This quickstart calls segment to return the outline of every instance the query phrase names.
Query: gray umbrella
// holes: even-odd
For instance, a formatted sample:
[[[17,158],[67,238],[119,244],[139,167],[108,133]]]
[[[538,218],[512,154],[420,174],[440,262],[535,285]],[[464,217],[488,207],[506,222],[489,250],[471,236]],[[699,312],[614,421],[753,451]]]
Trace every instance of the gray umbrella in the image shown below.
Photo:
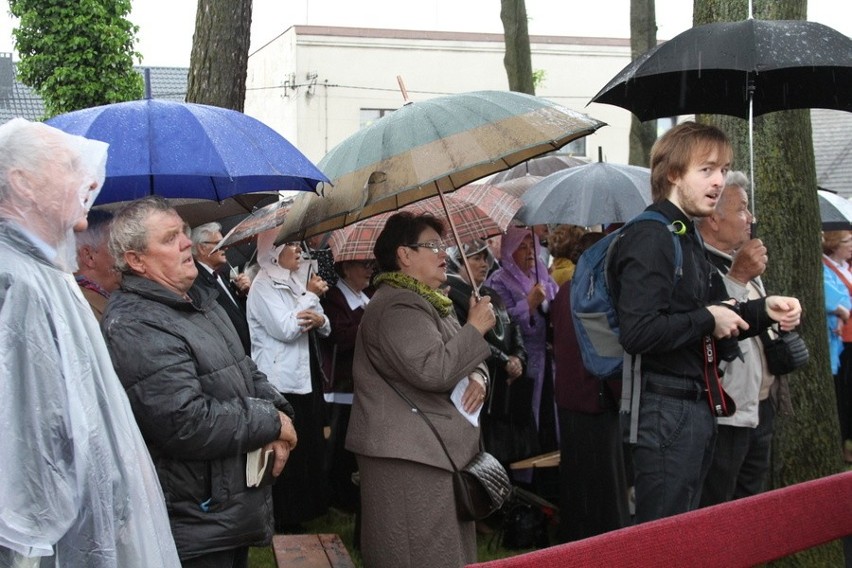
[[[526,225],[564,223],[585,226],[621,222],[625,222],[639,213],[651,203],[650,170],[642,167],[598,162],[566,169],[547,176],[523,194],[522,199],[525,205],[516,215],[516,219]]]
[[[818,192],[821,224],[823,230],[852,230],[852,202],[830,191],[820,189]]]

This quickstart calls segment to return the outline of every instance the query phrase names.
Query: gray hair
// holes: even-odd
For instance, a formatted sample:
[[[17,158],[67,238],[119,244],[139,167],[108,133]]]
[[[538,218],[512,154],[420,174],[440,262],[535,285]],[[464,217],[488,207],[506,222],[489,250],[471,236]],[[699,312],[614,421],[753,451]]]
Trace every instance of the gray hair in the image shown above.
[[[75,233],[76,246],[79,250],[82,246],[99,247],[109,235],[109,231],[110,223],[113,218],[113,214],[108,211],[100,210],[92,210],[87,214],[88,228],[84,231]]]
[[[216,222],[211,222],[196,227],[191,231],[190,238],[192,242],[192,247],[191,251],[193,256],[197,256],[199,244],[209,240],[211,235],[218,232],[221,232],[222,227],[220,223]]]
[[[740,171],[731,170],[727,174],[725,181],[725,186],[737,186],[747,191],[749,190],[750,184],[749,179],[744,172]]]
[[[158,196],[149,196],[128,203],[117,212],[111,224],[110,236],[108,244],[109,251],[115,261],[117,269],[123,273],[132,273],[124,258],[124,253],[128,251],[146,252],[148,239],[146,221],[153,214],[159,212],[170,212],[178,215],[177,211],[163,198]]]
[[[8,175],[11,170],[18,169],[40,174],[43,164],[49,162],[63,143],[62,139],[58,136],[48,137],[47,133],[55,129],[47,125],[28,121],[22,118],[13,118],[0,126],[0,203],[11,197],[11,188]]]

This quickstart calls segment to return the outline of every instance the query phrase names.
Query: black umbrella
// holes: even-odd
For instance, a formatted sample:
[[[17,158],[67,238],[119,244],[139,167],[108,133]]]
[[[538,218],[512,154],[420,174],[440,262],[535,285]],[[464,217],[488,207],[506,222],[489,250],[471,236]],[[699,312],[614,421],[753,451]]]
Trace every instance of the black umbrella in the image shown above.
[[[615,105],[628,109],[641,120],[695,113],[725,114],[748,119],[752,190],[751,203],[754,208],[753,140],[753,116],[775,111],[802,108],[822,108],[852,111],[852,40],[834,29],[817,23],[797,20],[756,20],[750,17],[746,21],[712,23],[692,28],[640,56],[611,80],[591,101]]]

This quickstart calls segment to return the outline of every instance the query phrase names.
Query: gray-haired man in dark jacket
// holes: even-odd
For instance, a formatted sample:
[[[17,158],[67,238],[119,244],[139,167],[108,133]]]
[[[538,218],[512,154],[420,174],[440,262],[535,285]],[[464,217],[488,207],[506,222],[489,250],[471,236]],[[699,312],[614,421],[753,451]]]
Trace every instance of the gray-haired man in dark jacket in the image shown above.
[[[257,449],[272,450],[273,475],[279,475],[297,439],[292,424],[292,409],[246,354],[233,326],[212,291],[193,285],[197,273],[183,219],[161,198],[146,198],[129,204],[115,215],[110,236],[110,250],[123,274],[121,288],[112,294],[101,324],[108,348],[154,462],[164,492],[172,530],[183,567],[246,567],[249,546],[267,546],[272,536],[272,507],[270,487],[248,487],[246,472],[247,453]]]

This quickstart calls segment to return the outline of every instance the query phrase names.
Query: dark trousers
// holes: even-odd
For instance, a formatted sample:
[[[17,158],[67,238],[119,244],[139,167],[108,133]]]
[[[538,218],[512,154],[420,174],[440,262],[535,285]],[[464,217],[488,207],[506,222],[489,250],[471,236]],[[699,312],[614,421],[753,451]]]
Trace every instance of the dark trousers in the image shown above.
[[[330,436],[327,441],[326,454],[326,468],[328,472],[330,496],[332,505],[345,511],[355,511],[358,505],[359,497],[358,487],[353,484],[352,474],[358,470],[355,455],[344,448],[352,408],[350,404],[343,404],[333,403],[328,405],[329,411],[329,418]]]
[[[186,560],[182,560],[181,564],[182,568],[247,568],[248,564],[248,547],[241,547],[239,548],[214,552]]]
[[[559,409],[560,439],[560,457],[559,476],[560,510],[559,541],[564,542],[575,541],[621,528],[629,525],[627,486],[624,466],[622,436],[618,409],[611,409],[599,414],[590,414]]]
[[[685,400],[642,390],[638,422],[638,440],[633,449],[634,482],[636,502],[636,524],[685,512],[698,508],[702,486],[711,462],[715,442],[716,418],[711,414],[707,399]],[[654,383],[681,389],[690,386],[684,379],[654,375]]]
[[[834,376],[840,430],[841,442],[848,439],[852,439],[852,343],[844,343],[844,348],[841,353],[839,373]]]
[[[725,425],[719,425],[712,465],[706,477],[701,496],[701,507],[708,506],[729,501],[733,499],[754,495],[765,491],[770,468],[770,460],[775,412],[772,401],[767,399],[759,403],[759,425],[754,428]]]

